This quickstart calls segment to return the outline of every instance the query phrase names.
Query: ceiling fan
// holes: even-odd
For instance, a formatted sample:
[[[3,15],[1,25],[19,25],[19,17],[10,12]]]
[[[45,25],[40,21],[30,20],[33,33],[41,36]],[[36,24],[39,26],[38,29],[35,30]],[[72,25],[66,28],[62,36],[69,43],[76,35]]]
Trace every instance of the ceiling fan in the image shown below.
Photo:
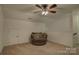
[[[50,5],[46,4],[40,4],[42,5],[36,4],[35,6],[39,8],[40,10],[41,8],[42,14],[43,15],[47,15],[49,13],[56,13],[56,10],[53,9],[57,7],[57,5],[55,4]]]

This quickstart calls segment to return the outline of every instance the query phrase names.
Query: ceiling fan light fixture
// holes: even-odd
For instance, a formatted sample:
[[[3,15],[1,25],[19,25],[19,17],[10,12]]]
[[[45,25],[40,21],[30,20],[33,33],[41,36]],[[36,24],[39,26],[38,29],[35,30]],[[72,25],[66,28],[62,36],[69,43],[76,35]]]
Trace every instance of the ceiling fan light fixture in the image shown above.
[[[45,13],[45,11],[42,11],[42,15],[46,14]]]
[[[48,13],[48,11],[42,11],[42,15],[47,15]]]
[[[48,13],[48,11],[46,11],[45,14],[46,16]]]

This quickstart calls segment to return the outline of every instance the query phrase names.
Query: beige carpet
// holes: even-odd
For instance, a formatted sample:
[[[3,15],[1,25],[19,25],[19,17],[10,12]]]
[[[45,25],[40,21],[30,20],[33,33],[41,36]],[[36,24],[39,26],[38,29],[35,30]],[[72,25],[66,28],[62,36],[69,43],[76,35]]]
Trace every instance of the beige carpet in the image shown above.
[[[4,47],[3,52],[2,54],[9,55],[50,55],[63,54],[68,54],[66,51],[66,49],[67,47],[63,45],[51,42],[49,42],[45,45],[41,46],[35,46],[29,43],[19,44],[8,46]]]

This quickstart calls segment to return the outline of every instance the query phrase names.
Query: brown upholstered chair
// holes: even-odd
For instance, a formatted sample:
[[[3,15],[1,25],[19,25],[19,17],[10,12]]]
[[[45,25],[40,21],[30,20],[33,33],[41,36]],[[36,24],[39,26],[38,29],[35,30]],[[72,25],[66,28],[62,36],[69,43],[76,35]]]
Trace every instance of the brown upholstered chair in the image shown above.
[[[40,33],[37,32],[35,33],[36,32],[32,32],[30,42],[34,45],[39,45],[37,46],[45,45],[47,42],[47,34],[45,33],[38,32]]]

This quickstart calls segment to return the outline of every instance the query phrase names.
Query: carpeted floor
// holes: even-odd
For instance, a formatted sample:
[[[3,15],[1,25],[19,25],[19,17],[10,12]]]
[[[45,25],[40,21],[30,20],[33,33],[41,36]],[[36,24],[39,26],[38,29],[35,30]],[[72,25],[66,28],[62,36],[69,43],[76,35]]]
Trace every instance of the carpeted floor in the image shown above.
[[[59,55],[64,54],[68,54],[70,53],[66,51],[66,49],[67,47],[63,45],[51,42],[49,42],[45,45],[41,46],[35,46],[29,43],[19,44],[8,46],[4,47],[2,54],[5,55]]]

